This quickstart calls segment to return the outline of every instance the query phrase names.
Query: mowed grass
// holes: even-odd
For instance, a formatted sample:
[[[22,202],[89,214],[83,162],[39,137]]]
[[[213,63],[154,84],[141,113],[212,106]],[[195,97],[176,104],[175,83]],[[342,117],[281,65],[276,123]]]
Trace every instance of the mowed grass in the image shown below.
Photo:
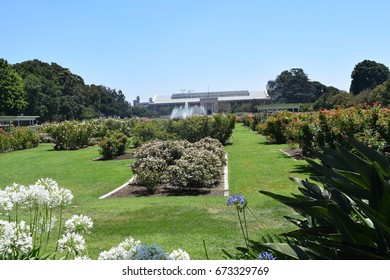
[[[180,247],[189,252],[192,259],[206,259],[202,240],[205,241],[209,257],[213,259],[223,259],[222,248],[232,252],[235,247],[244,245],[234,207],[226,207],[226,197],[191,196],[177,197],[138,197],[103,199],[97,198],[114,189],[130,179],[132,175],[129,165],[133,160],[93,161],[99,156],[97,147],[91,147],[77,151],[54,151],[49,144],[42,144],[38,148],[4,154],[0,154],[0,188],[4,187],[15,182],[23,184],[33,184],[37,179],[49,177],[57,181],[61,187],[70,189],[75,197],[71,207],[66,212],[67,217],[76,214],[85,214],[94,220],[94,231],[86,239],[89,255],[95,259],[101,251],[110,249],[130,235],[149,244],[158,243],[166,252]],[[229,181],[230,193],[243,194],[257,217],[262,221],[260,225],[252,216],[247,217],[250,237],[254,239],[259,235],[266,232],[278,233],[293,228],[282,216],[293,214],[289,208],[258,193],[260,189],[286,194],[295,192],[296,185],[289,180],[288,176],[307,177],[305,162],[292,160],[279,151],[284,145],[267,145],[264,138],[238,124],[230,144],[226,148],[229,158]]]

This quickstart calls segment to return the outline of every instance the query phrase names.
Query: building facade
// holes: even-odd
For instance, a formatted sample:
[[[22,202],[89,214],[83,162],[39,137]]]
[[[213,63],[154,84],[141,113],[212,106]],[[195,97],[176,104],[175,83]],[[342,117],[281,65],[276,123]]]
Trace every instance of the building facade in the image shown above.
[[[238,91],[230,91],[208,92],[175,93],[169,96],[164,96],[156,95],[149,104],[149,108],[158,112],[164,108],[172,108],[182,106],[184,106],[187,102],[189,106],[203,106],[208,114],[212,114],[221,111],[225,108],[252,102],[255,101],[259,104],[270,104],[272,101],[266,91],[256,91],[240,90]]]

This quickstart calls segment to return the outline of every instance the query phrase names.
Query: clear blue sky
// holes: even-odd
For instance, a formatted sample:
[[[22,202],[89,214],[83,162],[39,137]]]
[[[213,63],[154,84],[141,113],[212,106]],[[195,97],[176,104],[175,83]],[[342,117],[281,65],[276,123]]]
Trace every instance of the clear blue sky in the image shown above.
[[[139,95],[144,102],[156,94],[168,95],[183,89],[198,91],[241,90],[264,90],[268,80],[273,79],[284,70],[301,67],[311,79],[349,91],[351,73],[355,65],[365,59],[375,60],[390,67],[390,1],[337,1],[243,0],[232,1],[228,0],[161,0],[95,1],[89,0],[43,1],[0,0],[0,57],[13,64],[27,60],[38,59],[45,62],[55,62],[84,78],[85,83],[103,85],[123,91],[129,101]]]

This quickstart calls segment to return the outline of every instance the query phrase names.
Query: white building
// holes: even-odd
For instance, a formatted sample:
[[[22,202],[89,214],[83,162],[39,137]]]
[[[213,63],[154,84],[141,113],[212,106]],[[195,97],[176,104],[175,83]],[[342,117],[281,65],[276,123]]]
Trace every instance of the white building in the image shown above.
[[[249,103],[255,101],[260,104],[271,104],[271,99],[266,91],[256,91],[240,90],[238,91],[203,92],[177,93],[167,96],[162,96],[156,95],[149,104],[149,108],[158,111],[165,107],[169,107],[172,108],[176,106],[183,106],[186,102],[190,106],[203,106],[206,110],[208,114],[212,114],[218,112],[220,108],[224,108],[227,106],[241,105],[245,103]]]

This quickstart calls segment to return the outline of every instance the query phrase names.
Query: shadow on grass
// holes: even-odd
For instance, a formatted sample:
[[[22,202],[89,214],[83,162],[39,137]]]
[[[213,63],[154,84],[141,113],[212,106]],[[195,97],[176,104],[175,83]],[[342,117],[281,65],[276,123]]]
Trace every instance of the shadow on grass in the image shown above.
[[[313,176],[317,175],[314,169],[308,164],[301,164],[303,165],[298,165],[293,168],[290,172],[291,173],[304,174],[308,176]]]

